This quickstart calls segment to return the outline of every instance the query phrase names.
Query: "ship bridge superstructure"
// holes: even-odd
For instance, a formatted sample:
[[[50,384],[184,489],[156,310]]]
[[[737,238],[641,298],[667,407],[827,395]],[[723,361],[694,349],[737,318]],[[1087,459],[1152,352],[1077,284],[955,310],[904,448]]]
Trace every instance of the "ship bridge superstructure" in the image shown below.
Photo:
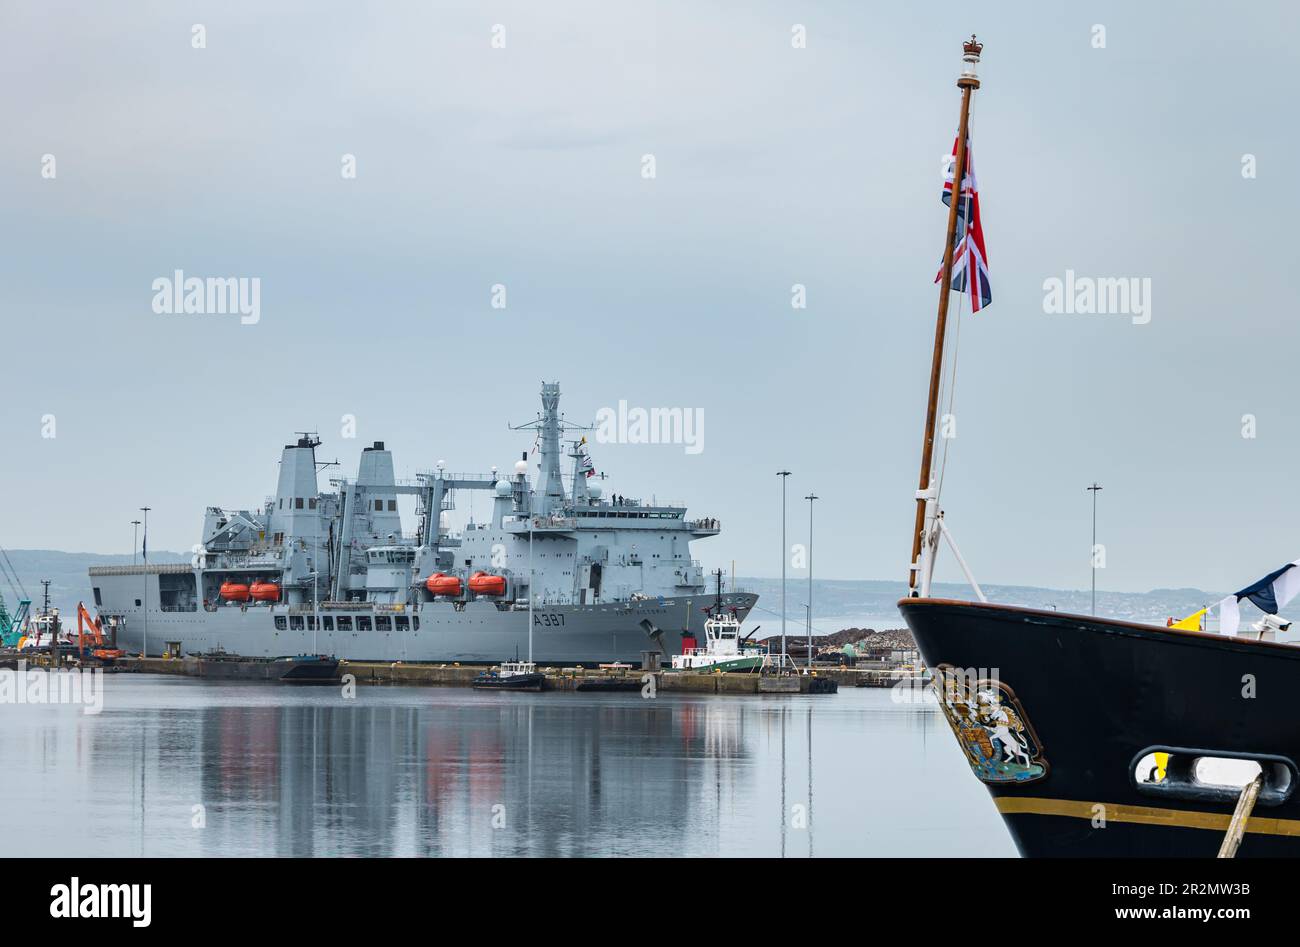
[[[331,478],[328,491],[319,488],[318,436],[306,432],[282,449],[276,492],[258,510],[207,509],[196,559],[194,599],[208,609],[229,604],[232,588],[241,607],[277,604],[318,608],[348,603],[369,603],[417,611],[433,601],[459,607],[484,598],[503,610],[533,604],[595,604],[704,593],[704,569],[692,555],[690,542],[717,534],[721,525],[713,518],[688,518],[685,505],[655,503],[618,495],[604,496],[602,477],[595,473],[585,437],[570,441],[562,451],[561,436],[588,429],[566,422],[559,412],[559,384],[544,383],[541,392],[542,410],[535,420],[512,429],[536,431],[537,481],[529,479],[529,454],[524,451],[510,472],[452,473],[442,463],[407,480],[396,479],[392,452],[379,440],[363,449],[356,476]],[[491,497],[491,516],[454,532],[448,525],[457,497],[467,491],[486,493]],[[399,498],[414,498],[414,528],[404,529]],[[244,588],[275,586],[277,597],[242,598]],[[565,456],[572,464],[567,486],[560,467]]]

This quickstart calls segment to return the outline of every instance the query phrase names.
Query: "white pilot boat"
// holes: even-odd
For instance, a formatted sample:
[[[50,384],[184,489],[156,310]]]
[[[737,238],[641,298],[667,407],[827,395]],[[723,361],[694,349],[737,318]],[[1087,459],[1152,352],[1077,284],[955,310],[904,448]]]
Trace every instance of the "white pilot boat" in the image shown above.
[[[712,671],[751,672],[757,671],[762,667],[767,656],[767,649],[749,644],[740,638],[740,621],[732,614],[715,614],[706,620],[704,627],[705,635],[705,647],[686,647],[681,654],[671,656],[671,664],[673,671]]]

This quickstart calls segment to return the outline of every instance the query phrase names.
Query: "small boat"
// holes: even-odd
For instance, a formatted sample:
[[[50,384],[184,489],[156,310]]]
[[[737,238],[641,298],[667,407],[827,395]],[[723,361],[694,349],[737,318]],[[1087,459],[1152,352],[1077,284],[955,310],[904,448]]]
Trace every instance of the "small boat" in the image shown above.
[[[486,671],[476,677],[471,686],[476,689],[486,689],[540,692],[543,688],[545,676],[536,670],[536,663],[517,660],[503,663],[497,668]]]
[[[276,658],[273,662],[273,676],[282,683],[301,684],[331,684],[340,680],[338,670],[340,662],[337,658],[321,655],[296,655]]]
[[[638,692],[644,687],[640,677],[610,675],[606,676],[584,679],[575,686],[575,691],[588,692]]]
[[[497,596],[504,595],[506,591],[506,580],[503,576],[490,574],[480,571],[474,573],[469,579],[468,584],[470,591],[476,594]]]
[[[718,612],[707,619],[704,626],[706,642],[704,647],[685,647],[682,653],[671,657],[671,666],[673,671],[703,671],[758,672],[768,655],[766,649],[742,641],[740,634],[740,623],[734,615]]]

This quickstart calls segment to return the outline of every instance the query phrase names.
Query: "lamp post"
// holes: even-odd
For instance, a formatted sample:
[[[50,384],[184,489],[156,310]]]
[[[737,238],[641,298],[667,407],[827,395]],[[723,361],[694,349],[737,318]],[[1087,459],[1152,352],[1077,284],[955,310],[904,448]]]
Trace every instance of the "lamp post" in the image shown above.
[[[529,580],[528,591],[529,597],[528,620],[529,625],[528,634],[528,662],[533,662],[533,633],[534,611],[534,580],[533,557],[533,539],[534,519],[531,510],[529,516],[529,531],[528,564]]]
[[[808,560],[808,591],[807,614],[807,642],[808,646],[807,665],[808,671],[812,670],[813,636],[811,619],[813,596],[812,548],[813,530],[813,504],[818,498],[815,494],[811,493],[804,498],[809,501],[809,531]]]
[[[141,522],[140,520],[132,520],[131,523],[133,526],[133,566],[137,565],[138,539],[139,527]]]
[[[143,634],[142,657],[147,657],[148,603],[147,541],[147,515],[151,508],[146,506],[139,509],[143,512],[143,543],[141,549],[142,554],[144,591],[143,592]]]
[[[782,542],[781,565],[781,652],[782,658],[781,667],[785,668],[787,650],[786,627],[786,562],[787,558],[786,533],[786,484],[791,472],[787,470],[780,470],[775,475],[782,477]]]
[[[1096,523],[1097,495],[1104,488],[1095,482],[1091,486],[1087,487],[1087,491],[1092,493],[1092,548],[1090,557],[1091,565],[1091,614],[1095,616],[1096,612],[1096,550],[1097,546],[1096,539]]]

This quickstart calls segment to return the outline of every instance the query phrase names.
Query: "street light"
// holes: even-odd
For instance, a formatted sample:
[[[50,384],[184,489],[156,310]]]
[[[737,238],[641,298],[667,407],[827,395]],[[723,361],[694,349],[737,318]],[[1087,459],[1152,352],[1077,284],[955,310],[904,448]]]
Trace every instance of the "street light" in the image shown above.
[[[807,630],[808,647],[807,666],[811,671],[812,663],[813,636],[811,619],[812,611],[813,589],[812,552],[813,524],[813,504],[818,498],[815,494],[811,493],[804,498],[809,501],[809,514],[808,577]]]
[[[131,523],[133,526],[133,566],[137,565],[138,539],[139,527],[141,522],[140,520],[132,520]]]
[[[786,627],[786,562],[787,558],[786,533],[786,482],[791,473],[787,470],[780,470],[775,475],[782,477],[782,544],[781,567],[781,647],[782,661],[781,666],[784,670],[787,654]]]
[[[147,515],[151,508],[146,506],[139,509],[143,512],[143,543],[141,549],[142,554],[144,586],[143,597],[143,634],[142,657],[147,657],[148,599],[147,541]]]
[[[534,515],[530,509],[529,514],[529,526],[528,565],[529,580],[528,589],[529,598],[528,611],[528,662],[533,662],[533,633],[534,611],[534,582],[533,547]]]

